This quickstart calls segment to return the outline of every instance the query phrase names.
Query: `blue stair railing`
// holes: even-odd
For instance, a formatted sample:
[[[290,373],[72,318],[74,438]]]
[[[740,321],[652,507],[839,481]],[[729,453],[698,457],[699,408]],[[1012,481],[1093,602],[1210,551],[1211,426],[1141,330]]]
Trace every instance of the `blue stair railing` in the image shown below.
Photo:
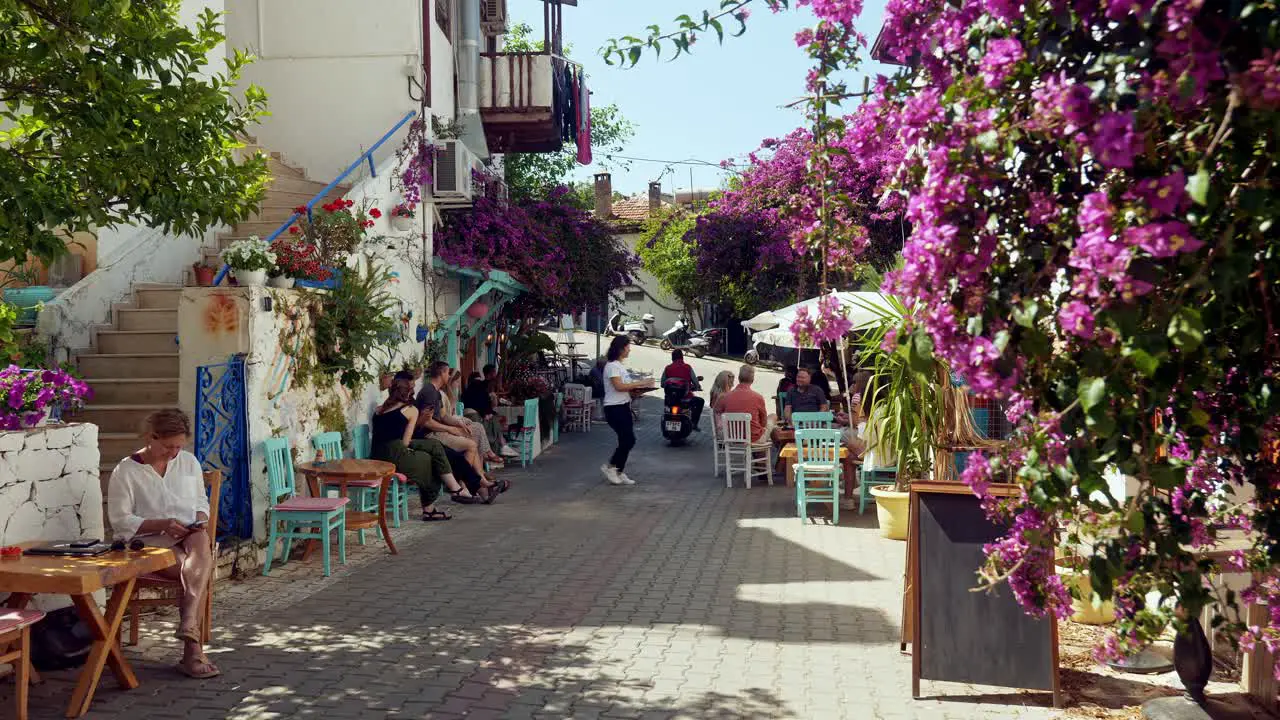
[[[371,176],[376,177],[376,169],[374,164],[373,155],[381,146],[417,115],[417,111],[409,111],[388,131],[371,146],[360,155],[350,166],[305,204],[306,214],[310,220],[313,206],[324,198],[338,185],[363,164],[367,162]],[[269,244],[282,234],[300,217],[300,213],[295,212],[264,240]],[[225,262],[213,281],[213,286],[218,286],[224,280],[230,269]]]

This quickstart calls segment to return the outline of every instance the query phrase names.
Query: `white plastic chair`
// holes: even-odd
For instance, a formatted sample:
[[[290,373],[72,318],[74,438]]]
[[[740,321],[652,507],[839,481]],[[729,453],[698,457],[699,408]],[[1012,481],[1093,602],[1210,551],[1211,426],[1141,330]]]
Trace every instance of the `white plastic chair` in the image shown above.
[[[720,473],[721,461],[725,448],[724,439],[724,433],[720,416],[713,408],[707,408],[710,414],[713,436],[713,451],[714,475],[718,477]],[[728,479],[726,471],[726,479]]]
[[[590,388],[583,385],[573,383],[564,385],[565,399],[565,430],[590,432],[592,427],[591,418],[591,409]]]
[[[742,472],[745,476],[745,485],[749,490],[753,477],[765,477],[771,486],[774,482],[772,470],[772,443],[767,441],[759,443],[754,442],[751,436],[751,416],[746,413],[727,413],[720,416],[724,454],[727,487],[732,487],[734,472]]]

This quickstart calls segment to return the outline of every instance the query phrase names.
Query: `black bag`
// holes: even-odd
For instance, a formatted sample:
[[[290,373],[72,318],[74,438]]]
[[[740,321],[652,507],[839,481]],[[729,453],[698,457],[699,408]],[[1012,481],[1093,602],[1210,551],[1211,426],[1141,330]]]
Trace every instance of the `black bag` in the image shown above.
[[[48,612],[44,619],[31,628],[31,663],[39,671],[54,671],[78,667],[84,665],[92,645],[92,635],[72,606]]]

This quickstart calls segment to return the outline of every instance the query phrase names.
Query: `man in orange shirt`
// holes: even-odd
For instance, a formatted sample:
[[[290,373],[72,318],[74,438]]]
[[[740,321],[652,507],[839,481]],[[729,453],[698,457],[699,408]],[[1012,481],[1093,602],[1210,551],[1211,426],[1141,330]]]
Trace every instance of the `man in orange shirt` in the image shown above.
[[[715,408],[717,414],[732,413],[745,413],[751,415],[751,430],[755,443],[768,441],[773,428],[773,421],[768,414],[764,398],[751,387],[755,378],[754,367],[744,364],[738,374],[739,384],[720,397]]]

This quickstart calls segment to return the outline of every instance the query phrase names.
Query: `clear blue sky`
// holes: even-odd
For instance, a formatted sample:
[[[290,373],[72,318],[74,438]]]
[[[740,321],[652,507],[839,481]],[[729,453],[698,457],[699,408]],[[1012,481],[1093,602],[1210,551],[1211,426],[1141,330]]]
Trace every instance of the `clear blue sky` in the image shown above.
[[[564,7],[564,37],[574,59],[584,64],[589,75],[593,105],[617,104],[636,127],[636,134],[622,155],[665,160],[699,159],[714,163],[743,156],[757,148],[764,138],[782,136],[804,123],[801,110],[780,107],[803,96],[805,75],[811,64],[803,51],[795,46],[794,34],[812,23],[813,17],[805,7],[773,15],[760,2],[753,3],[747,34],[718,45],[714,36],[700,36],[693,53],[670,63],[648,54],[636,68],[625,70],[605,64],[598,51],[609,38],[625,35],[645,36],[646,26],[657,23],[665,29],[672,27],[671,19],[683,13],[697,15],[720,4],[713,0],[579,0],[579,7]],[[629,168],[611,167],[614,189],[628,195],[646,191],[649,181],[662,178],[664,191],[685,190],[690,186],[690,168],[695,188],[719,187],[723,174],[718,168],[678,165],[664,175],[664,163],[632,162]],[[536,38],[542,35],[542,3],[538,0],[509,0],[513,21],[531,24]],[[882,23],[883,0],[869,0],[858,29],[872,42]],[[862,69],[872,76],[891,71],[867,59]],[[576,179],[588,179],[603,168],[597,165],[581,168]],[[851,88],[861,90],[861,76],[850,80]]]

